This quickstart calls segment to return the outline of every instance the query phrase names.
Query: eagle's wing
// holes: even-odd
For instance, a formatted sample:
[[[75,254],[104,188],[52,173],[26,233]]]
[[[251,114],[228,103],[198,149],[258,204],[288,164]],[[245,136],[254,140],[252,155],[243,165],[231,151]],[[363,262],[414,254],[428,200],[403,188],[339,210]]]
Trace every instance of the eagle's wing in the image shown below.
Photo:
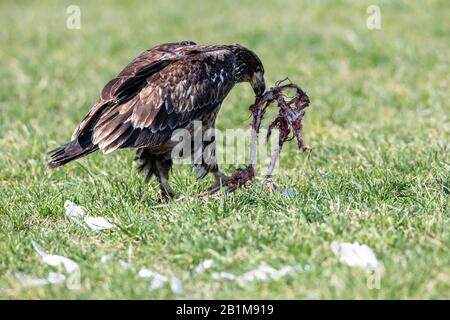
[[[156,145],[167,140],[175,129],[183,127],[200,116],[203,112],[208,112],[217,107],[223,100],[235,83],[233,71],[234,59],[234,54],[224,47],[210,47],[190,45],[165,48],[152,49],[136,59],[119,74],[117,78],[110,81],[102,91],[102,96],[98,104],[85,119],[86,124],[74,134],[78,139],[82,138],[86,129],[90,132],[92,144],[97,145],[105,154],[121,147],[134,147]]]
[[[184,41],[183,42],[169,43],[159,45],[143,52],[130,63],[113,79],[109,81],[103,89],[100,97],[96,103],[80,124],[75,130],[72,136],[72,140],[76,139],[83,135],[88,136],[92,130],[92,126],[105,109],[111,105],[126,101],[127,98],[131,98],[139,92],[141,86],[145,83],[147,78],[153,74],[161,70],[171,62],[181,58],[183,55],[175,51],[181,47],[196,45],[193,41]]]

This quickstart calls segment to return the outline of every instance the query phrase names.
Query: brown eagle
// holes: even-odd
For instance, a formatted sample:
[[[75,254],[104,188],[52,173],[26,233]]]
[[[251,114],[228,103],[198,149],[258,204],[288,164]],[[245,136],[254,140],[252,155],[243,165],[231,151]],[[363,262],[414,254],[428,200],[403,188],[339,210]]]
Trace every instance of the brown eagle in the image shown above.
[[[176,195],[168,183],[169,173],[172,166],[171,152],[176,143],[170,139],[174,131],[181,128],[192,130],[194,120],[201,121],[204,130],[214,127],[217,114],[224,99],[236,83],[249,82],[257,96],[265,92],[264,71],[262,63],[255,53],[240,45],[198,45],[190,41],[173,43],[161,44],[140,54],[103,88],[99,99],[73,133],[71,141],[50,152],[49,168],[53,169],[98,150],[106,154],[120,148],[137,148],[136,160],[140,171],[146,173],[148,179],[155,175],[160,185],[162,195],[172,197]],[[214,175],[216,184],[226,177],[219,170],[217,161],[196,164],[200,179],[210,172]],[[203,143],[202,148],[215,149],[215,140]]]

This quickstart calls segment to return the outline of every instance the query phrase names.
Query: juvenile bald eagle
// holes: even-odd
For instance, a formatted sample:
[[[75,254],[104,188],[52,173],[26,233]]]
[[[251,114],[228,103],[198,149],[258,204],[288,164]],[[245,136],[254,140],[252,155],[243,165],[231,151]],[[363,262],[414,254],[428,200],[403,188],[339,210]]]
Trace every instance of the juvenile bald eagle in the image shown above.
[[[260,95],[265,91],[264,72],[263,65],[255,53],[240,45],[198,45],[190,41],[159,45],[140,54],[103,88],[99,99],[73,133],[71,141],[50,152],[49,168],[53,169],[98,150],[106,154],[120,148],[137,148],[136,160],[139,164],[138,169],[146,173],[148,179],[155,175],[160,185],[161,193],[166,196],[176,196],[169,184],[169,172],[172,166],[171,151],[175,144],[170,137],[176,129],[185,128],[192,131],[193,120],[202,121],[203,130],[214,127],[217,114],[224,99],[236,83],[249,81],[256,95]],[[198,165],[200,179],[210,172],[214,175],[217,184],[225,177],[220,171],[216,162]],[[215,144],[213,139],[209,143]],[[203,148],[209,146],[204,143]]]

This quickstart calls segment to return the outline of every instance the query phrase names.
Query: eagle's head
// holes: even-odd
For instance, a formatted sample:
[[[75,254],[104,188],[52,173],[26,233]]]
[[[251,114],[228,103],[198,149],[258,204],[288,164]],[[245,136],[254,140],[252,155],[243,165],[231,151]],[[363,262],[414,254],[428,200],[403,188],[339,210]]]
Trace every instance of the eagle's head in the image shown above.
[[[263,94],[265,90],[264,70],[263,65],[261,61],[255,53],[248,49],[238,44],[234,44],[232,49],[236,56],[236,63],[235,67],[236,81],[239,82],[249,82],[251,85],[256,95],[259,96]]]

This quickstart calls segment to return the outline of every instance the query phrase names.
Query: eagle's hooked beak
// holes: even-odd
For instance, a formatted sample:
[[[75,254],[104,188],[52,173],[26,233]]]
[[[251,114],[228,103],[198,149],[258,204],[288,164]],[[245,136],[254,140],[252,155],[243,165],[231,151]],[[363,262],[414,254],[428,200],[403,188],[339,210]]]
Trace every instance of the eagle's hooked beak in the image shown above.
[[[265,85],[264,76],[263,72],[259,71],[258,71],[254,73],[251,82],[251,84],[256,96],[258,96],[262,95],[265,91]]]

